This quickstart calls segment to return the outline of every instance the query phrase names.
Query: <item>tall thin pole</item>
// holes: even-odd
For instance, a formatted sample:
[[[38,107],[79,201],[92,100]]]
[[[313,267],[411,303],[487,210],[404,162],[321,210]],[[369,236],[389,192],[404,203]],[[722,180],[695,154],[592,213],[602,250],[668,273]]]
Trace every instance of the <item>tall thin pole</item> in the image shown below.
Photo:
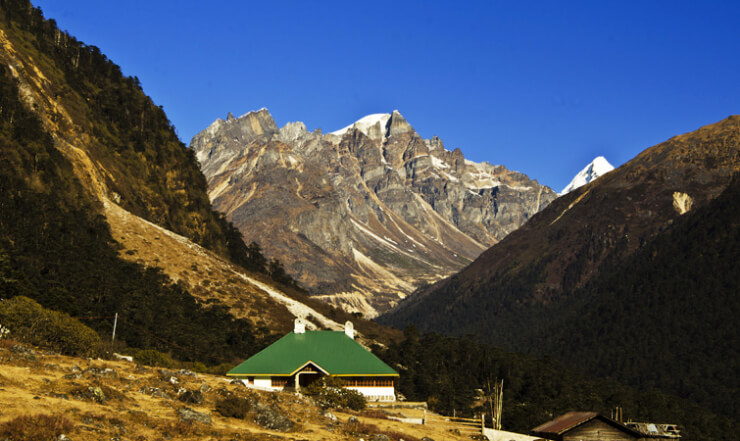
[[[114,322],[113,326],[112,337],[111,342],[113,343],[115,339],[116,330],[118,314],[116,311],[114,318]]]

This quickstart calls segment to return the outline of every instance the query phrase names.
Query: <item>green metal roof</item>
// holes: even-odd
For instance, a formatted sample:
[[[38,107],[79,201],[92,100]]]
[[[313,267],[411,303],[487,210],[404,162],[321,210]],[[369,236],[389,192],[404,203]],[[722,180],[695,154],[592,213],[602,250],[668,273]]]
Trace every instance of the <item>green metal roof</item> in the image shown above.
[[[290,375],[305,365],[309,361],[330,374],[335,375],[397,376],[398,373],[357,342],[349,337],[342,331],[308,331],[298,334],[291,332],[226,373],[231,376],[258,375]]]

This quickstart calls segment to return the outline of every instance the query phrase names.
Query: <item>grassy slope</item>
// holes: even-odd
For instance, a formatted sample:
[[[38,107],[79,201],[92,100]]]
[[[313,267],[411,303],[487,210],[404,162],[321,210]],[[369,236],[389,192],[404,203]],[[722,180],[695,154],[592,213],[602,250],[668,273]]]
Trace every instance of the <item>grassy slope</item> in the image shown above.
[[[257,441],[280,439],[323,440],[334,441],[362,438],[369,439],[374,434],[383,432],[399,434],[408,441],[429,437],[438,440],[464,440],[469,438],[452,434],[448,430],[452,426],[437,419],[437,423],[425,426],[405,424],[382,418],[383,413],[353,414],[332,410],[339,420],[333,423],[311,400],[290,394],[256,392],[227,382],[224,378],[205,374],[195,376],[140,366],[127,362],[80,359],[48,353],[25,347],[21,349],[9,340],[0,340],[0,437],[5,423],[19,416],[42,414],[62,415],[71,422],[72,429],[64,433],[74,440],[89,441],[114,438],[162,440],[167,439],[190,440],[233,439]],[[227,397],[245,397],[274,409],[294,422],[296,426],[287,432],[266,429],[256,422],[254,408],[245,419],[223,417],[215,410],[217,402]],[[185,406],[211,416],[211,424],[179,422],[176,410]],[[179,389],[203,390],[205,401],[201,404],[186,404],[177,400]],[[96,401],[88,388],[100,388],[107,398],[102,402]],[[361,424],[347,424],[349,416],[356,416]],[[115,371],[101,374],[106,368]],[[175,385],[169,380],[176,377]]]

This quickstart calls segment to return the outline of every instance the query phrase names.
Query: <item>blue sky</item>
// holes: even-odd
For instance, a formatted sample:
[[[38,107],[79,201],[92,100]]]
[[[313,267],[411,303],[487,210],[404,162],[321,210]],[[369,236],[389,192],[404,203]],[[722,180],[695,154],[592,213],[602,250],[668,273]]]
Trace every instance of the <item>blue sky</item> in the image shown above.
[[[459,147],[468,159],[506,165],[560,191],[594,156],[603,155],[617,167],[644,149],[669,138],[740,112],[740,2],[630,1],[475,2],[397,1],[242,1],[220,2],[159,0],[115,2],[83,0],[35,0],[47,16],[85,43],[97,46],[128,74],[139,77],[146,93],[163,106],[184,143],[217,118],[267,107],[280,126],[290,121],[304,121],[309,129],[321,128],[326,132],[338,129],[367,114],[399,110],[424,138],[438,135],[449,149]]]

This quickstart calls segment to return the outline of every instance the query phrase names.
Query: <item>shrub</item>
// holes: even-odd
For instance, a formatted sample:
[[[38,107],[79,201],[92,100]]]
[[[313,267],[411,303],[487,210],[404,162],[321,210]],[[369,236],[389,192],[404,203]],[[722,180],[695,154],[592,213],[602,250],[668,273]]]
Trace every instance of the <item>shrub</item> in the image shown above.
[[[32,299],[22,296],[18,296],[0,302],[0,322],[12,330],[14,338],[27,343],[46,348],[70,355],[87,357],[99,354],[101,350],[101,340],[95,331],[65,313],[46,309]]]
[[[323,377],[310,385],[303,390],[305,394],[314,398],[322,408],[348,408],[354,410],[363,410],[366,406],[366,399],[364,395],[357,391],[344,388],[343,383],[340,379],[333,377]]]
[[[26,415],[17,417],[0,425],[0,439],[9,439],[13,441],[56,441],[60,435],[70,432],[74,427],[72,423],[62,415],[53,415],[39,414],[37,415]]]
[[[217,402],[215,410],[220,414],[225,417],[244,419],[251,406],[251,401],[245,398],[233,397],[229,397]]]
[[[390,419],[387,417],[389,417],[388,413],[382,410],[376,409],[367,409],[363,411],[362,410],[361,416],[369,418],[378,419]]]
[[[358,411],[365,409],[367,402],[365,396],[361,393],[357,391],[349,389],[340,389],[341,393],[343,397],[344,403],[343,407]]]
[[[346,423],[342,430],[346,434],[355,437],[360,437],[372,439],[386,439],[390,441],[421,441],[417,438],[410,435],[385,429],[382,429],[375,425],[361,422],[357,420],[354,420]]]
[[[234,363],[221,363],[221,364],[210,366],[203,370],[198,372],[208,373],[216,375],[224,375],[230,370],[234,367]]]
[[[150,366],[153,366],[169,368],[173,368],[178,366],[178,362],[176,361],[169,355],[153,349],[128,349],[126,352],[134,357],[134,360],[138,363]]]
[[[167,424],[161,428],[161,432],[164,437],[168,439],[179,439],[188,438],[196,436],[201,436],[204,432],[205,428],[202,423],[191,421],[186,421],[178,420],[178,421]]]

